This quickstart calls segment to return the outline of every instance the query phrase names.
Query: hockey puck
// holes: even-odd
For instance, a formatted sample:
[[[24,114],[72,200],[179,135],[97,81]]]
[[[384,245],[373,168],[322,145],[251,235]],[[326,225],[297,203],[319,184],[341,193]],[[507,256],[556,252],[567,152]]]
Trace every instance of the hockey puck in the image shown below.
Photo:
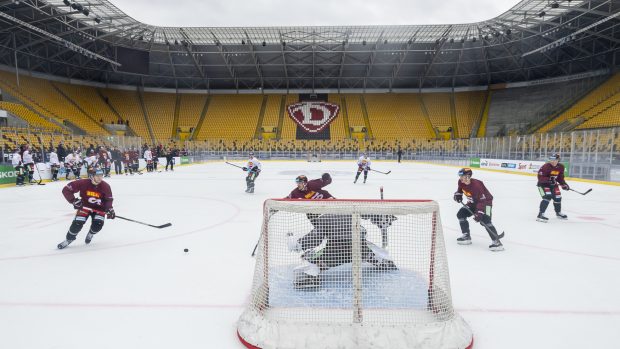
[[[189,249],[185,248],[184,251],[184,252],[188,253],[186,252],[189,252]]]

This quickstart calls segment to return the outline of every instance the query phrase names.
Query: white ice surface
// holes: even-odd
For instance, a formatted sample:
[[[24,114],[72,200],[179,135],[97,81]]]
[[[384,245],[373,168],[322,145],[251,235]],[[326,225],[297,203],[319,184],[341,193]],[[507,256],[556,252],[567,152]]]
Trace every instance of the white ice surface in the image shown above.
[[[474,348],[620,348],[620,187],[568,181],[577,190],[594,189],[587,197],[564,191],[563,211],[569,215],[568,222],[555,219],[552,206],[548,207],[549,224],[534,221],[540,199],[533,177],[474,170],[474,176],[484,181],[494,197],[493,223],[506,233],[504,253],[488,251],[489,238],[480,225],[471,223],[473,245],[460,247],[455,240],[460,234],[455,214],[459,206],[451,200],[457,183],[456,167],[375,161],[377,170],[393,170],[388,176],[371,171],[367,184],[353,184],[355,162],[265,162],[253,195],[244,193],[243,171],[219,162],[177,168],[176,172],[114,177],[108,180],[114,190],[116,214],[159,224],[172,222],[172,227],[159,230],[120,220],[109,221],[88,247],[83,243],[87,226],[67,249],[60,251],[54,246],[63,240],[74,213],[60,193],[64,182],[20,188],[0,189],[0,348],[14,349],[75,348],[243,348],[236,338],[236,322],[249,296],[254,264],[250,255],[259,233],[263,200],[285,196],[295,187],[294,178],[302,172],[314,178],[329,170],[334,181],[327,189],[338,198],[379,198],[379,186],[385,187],[385,199],[435,199],[440,205],[450,267],[453,303],[474,331]]]

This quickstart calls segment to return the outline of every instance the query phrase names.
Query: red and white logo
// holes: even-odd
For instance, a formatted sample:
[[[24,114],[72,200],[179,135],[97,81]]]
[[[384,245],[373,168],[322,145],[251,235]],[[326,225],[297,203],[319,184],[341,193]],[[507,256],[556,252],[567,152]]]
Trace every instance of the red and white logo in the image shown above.
[[[336,117],[339,111],[339,106],[335,104],[326,102],[301,102],[289,105],[287,109],[289,116],[307,132],[313,133],[317,133],[321,131],[331,123]]]

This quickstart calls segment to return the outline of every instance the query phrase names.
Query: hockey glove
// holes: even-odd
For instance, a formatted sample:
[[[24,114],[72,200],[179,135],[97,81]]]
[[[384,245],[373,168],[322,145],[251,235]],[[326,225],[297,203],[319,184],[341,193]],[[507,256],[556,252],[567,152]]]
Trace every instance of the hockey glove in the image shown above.
[[[116,215],[115,216],[115,212],[113,208],[111,208],[106,211],[106,218],[109,219],[114,219]]]
[[[82,200],[79,198],[75,198],[72,204],[74,208],[74,209],[78,210],[82,208],[83,207]]]
[[[549,181],[549,185],[552,186],[558,185],[557,184],[557,182],[555,177],[550,177]]]
[[[566,191],[570,190],[570,189],[569,185],[565,183],[566,184],[562,184],[561,187],[562,189]]]
[[[474,215],[474,219],[476,222],[480,222],[482,218],[485,214],[483,211],[477,211]]]
[[[246,167],[242,167],[243,172],[244,171],[247,171],[249,169]]]
[[[457,191],[454,195],[453,199],[458,203],[462,203],[463,199],[463,194],[458,192]]]

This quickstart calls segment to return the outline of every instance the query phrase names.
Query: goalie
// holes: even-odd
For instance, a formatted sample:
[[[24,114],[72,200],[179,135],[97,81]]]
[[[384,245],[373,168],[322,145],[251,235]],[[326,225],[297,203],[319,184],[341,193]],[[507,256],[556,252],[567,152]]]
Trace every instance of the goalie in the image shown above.
[[[311,220],[313,228],[309,233],[298,239],[294,237],[292,233],[288,234],[288,247],[291,252],[301,252],[302,264],[294,269],[295,277],[294,284],[295,288],[315,288],[320,286],[320,273],[337,266],[352,262],[353,220],[351,215],[324,214]],[[362,261],[373,265],[379,271],[393,271],[398,269],[386,250],[374,244],[366,239],[367,232],[365,228],[360,225],[361,257]],[[368,220],[382,230],[386,230],[397,217],[390,215],[362,215],[361,219]]]

